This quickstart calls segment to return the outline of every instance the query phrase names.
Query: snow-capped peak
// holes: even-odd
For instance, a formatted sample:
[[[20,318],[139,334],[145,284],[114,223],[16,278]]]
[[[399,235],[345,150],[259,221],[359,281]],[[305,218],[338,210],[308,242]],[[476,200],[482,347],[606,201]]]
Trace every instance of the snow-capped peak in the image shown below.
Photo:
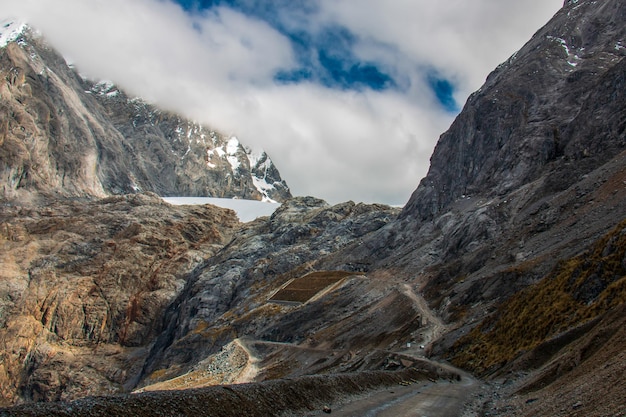
[[[0,48],[4,47],[10,42],[17,40],[19,36],[23,33],[27,26],[25,22],[13,19],[5,19],[0,21]]]
[[[276,201],[270,198],[270,193],[276,189],[275,185],[268,177],[268,171],[272,165],[272,161],[264,150],[254,150],[248,147],[245,148],[252,170],[252,179],[256,189],[262,194],[262,201],[266,202],[275,203]]]

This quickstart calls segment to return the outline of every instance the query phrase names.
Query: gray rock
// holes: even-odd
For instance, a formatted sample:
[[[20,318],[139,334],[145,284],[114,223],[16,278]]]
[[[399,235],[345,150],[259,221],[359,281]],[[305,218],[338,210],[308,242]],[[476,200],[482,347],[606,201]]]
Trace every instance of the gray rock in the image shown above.
[[[130,98],[116,86],[104,82],[96,83],[83,79],[40,37],[27,31],[20,39],[0,49],[0,71],[13,74],[0,84],[0,187],[4,198],[25,200],[36,195],[89,196],[102,197],[107,195],[143,192],[154,192],[162,196],[200,196],[284,201],[291,196],[288,186],[265,152],[256,153],[246,148],[235,139],[166,111],[161,110],[137,98]],[[254,180],[264,184],[259,190],[255,185]]]

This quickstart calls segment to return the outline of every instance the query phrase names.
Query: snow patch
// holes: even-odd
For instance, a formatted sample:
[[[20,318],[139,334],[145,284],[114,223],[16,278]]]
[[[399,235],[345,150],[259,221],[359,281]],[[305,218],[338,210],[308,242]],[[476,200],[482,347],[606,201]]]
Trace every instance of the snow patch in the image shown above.
[[[581,60],[581,58],[577,55],[571,52],[571,51],[567,43],[564,39],[551,36],[547,36],[548,39],[553,40],[559,43],[564,49],[567,55],[567,60],[568,64],[574,67],[576,67]]]
[[[0,20],[0,48],[4,47],[9,43],[15,41],[22,35],[24,31],[27,27],[26,23],[15,20],[7,19],[9,20]]]
[[[260,217],[269,216],[280,206],[280,203],[265,202],[254,200],[233,199],[206,197],[163,197],[163,200],[174,205],[196,205],[211,204],[220,207],[234,210],[241,222],[248,222]]]
[[[109,80],[101,80],[92,87],[90,91],[86,91],[87,93],[91,93],[110,98],[116,97],[120,94],[119,90],[113,82]]]
[[[248,147],[246,147],[245,150],[249,160],[251,168],[256,167],[259,162],[263,157],[265,154],[264,150],[259,151],[255,151]]]
[[[252,176],[253,183],[256,189],[260,192],[263,197],[263,201],[272,202],[276,202],[269,197],[269,192],[276,189],[273,183],[268,182],[267,177],[267,172],[272,165],[272,162],[268,155],[262,150],[256,152],[249,148],[245,149],[252,169],[253,167],[255,172]],[[260,171],[262,172],[262,177],[257,173]]]
[[[237,152],[239,148],[240,144],[236,137],[232,137],[227,143],[226,148],[227,159],[231,166],[234,173],[238,169],[241,164],[237,156]]]
[[[278,203],[269,197],[269,191],[275,190],[274,185],[269,183],[263,178],[263,179],[253,176],[252,175],[252,180],[255,187],[262,195],[262,201],[270,203]]]

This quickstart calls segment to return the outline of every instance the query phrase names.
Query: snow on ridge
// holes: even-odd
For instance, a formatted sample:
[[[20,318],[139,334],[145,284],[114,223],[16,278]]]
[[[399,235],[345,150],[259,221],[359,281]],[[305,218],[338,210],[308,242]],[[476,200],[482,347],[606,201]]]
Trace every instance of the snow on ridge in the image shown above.
[[[237,138],[233,136],[229,140],[226,146],[226,151],[227,159],[231,166],[234,173],[238,168],[242,165],[237,157],[237,152],[239,148],[240,144]]]
[[[252,180],[255,187],[262,195],[262,202],[272,203],[276,203],[278,202],[270,198],[268,192],[275,189],[274,185],[268,183],[263,177],[262,179],[254,176],[252,176]]]
[[[24,31],[27,27],[26,23],[17,20],[9,19],[0,20],[0,48],[4,47],[9,43],[14,41],[18,39],[20,35],[22,35]]]
[[[249,160],[251,168],[257,168],[263,170],[263,177],[260,177],[253,174],[252,177],[253,183],[255,187],[261,194],[264,202],[276,203],[277,202],[269,197],[269,192],[276,189],[273,183],[267,182],[267,170],[271,167],[272,163],[271,160],[264,150],[255,151],[246,146],[245,150]],[[264,159],[262,163],[260,161]]]
[[[94,94],[111,98],[120,95],[120,92],[116,85],[110,80],[102,80],[92,85],[94,86],[91,89],[85,92],[90,94]],[[82,75],[79,75],[85,80],[89,80]]]

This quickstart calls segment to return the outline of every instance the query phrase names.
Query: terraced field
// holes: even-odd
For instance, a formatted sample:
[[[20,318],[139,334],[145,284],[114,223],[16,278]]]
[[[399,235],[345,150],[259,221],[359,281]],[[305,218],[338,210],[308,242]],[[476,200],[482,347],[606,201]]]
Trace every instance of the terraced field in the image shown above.
[[[308,274],[300,278],[294,279],[272,296],[269,301],[277,302],[304,303],[311,299],[319,293],[349,276],[354,275],[354,273],[345,271],[317,271]]]

